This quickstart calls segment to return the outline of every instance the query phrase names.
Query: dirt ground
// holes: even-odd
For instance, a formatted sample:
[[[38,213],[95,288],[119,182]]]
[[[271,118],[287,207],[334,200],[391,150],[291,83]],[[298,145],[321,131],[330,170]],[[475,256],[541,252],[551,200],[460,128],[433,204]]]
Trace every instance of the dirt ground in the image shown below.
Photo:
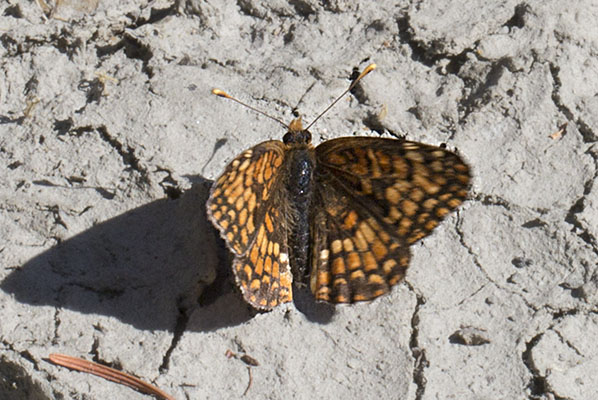
[[[596,183],[598,155],[598,3],[594,1],[349,1],[188,1],[8,0],[0,4],[0,399],[146,399],[127,387],[53,365],[47,359],[50,353],[63,353],[110,365],[151,382],[178,399],[241,398],[251,380],[245,399],[598,399],[598,187]],[[316,144],[335,137],[357,135],[400,137],[456,150],[471,165],[474,180],[469,200],[430,236],[414,245],[408,276],[389,293],[372,302],[334,308],[314,302],[310,294],[296,293],[296,302],[259,314],[243,302],[230,280],[230,256],[206,216],[205,205],[211,183],[238,153],[262,141],[283,138],[281,125],[209,93],[216,86],[287,122],[299,113],[309,122],[348,86],[354,74],[372,62],[379,67],[311,129]],[[239,358],[226,358],[227,349],[260,362],[250,370]]]

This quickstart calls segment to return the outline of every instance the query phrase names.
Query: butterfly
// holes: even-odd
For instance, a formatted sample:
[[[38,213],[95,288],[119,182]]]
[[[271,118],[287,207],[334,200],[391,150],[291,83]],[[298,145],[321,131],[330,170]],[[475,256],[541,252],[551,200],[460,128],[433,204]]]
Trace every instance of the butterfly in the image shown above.
[[[290,123],[282,141],[272,140],[261,143],[241,153],[230,163],[212,185],[207,203],[207,214],[234,255],[232,269],[244,300],[257,309],[267,310],[293,300],[293,283],[308,284],[316,300],[334,303],[351,303],[371,300],[386,293],[403,278],[410,261],[410,245],[430,234],[448,214],[464,202],[467,196],[471,177],[470,168],[458,155],[443,148],[400,139],[367,137],[343,137],[326,141],[315,147],[311,144],[311,134],[297,118]],[[224,92],[214,90],[215,94],[228,97]],[[367,68],[349,89],[367,73]]]

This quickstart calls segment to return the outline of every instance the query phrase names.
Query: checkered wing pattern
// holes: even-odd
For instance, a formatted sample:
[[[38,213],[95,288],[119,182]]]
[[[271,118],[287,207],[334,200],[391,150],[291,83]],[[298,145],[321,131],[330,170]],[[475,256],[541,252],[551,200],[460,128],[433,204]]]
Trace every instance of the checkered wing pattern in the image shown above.
[[[455,154],[442,148],[393,139],[348,137],[331,140],[323,143],[316,148],[317,169],[315,175],[316,182],[315,207],[316,211],[313,221],[313,234],[311,289],[317,299],[338,303],[347,303],[373,299],[385,293],[404,276],[410,258],[409,245],[430,234],[442,219],[466,199],[470,181],[469,167]]]
[[[287,251],[287,222],[281,215],[281,205],[287,204],[281,174],[285,151],[283,143],[279,141],[269,141],[260,144],[244,152],[231,162],[212,187],[207,204],[208,215],[235,256],[233,268],[237,282],[246,301],[256,308],[267,309],[292,300],[292,279]]]

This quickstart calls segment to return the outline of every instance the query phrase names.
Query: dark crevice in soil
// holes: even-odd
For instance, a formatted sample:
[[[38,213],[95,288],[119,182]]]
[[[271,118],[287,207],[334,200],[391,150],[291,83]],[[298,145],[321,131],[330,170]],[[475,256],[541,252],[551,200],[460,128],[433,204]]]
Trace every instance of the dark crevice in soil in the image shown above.
[[[297,14],[304,18],[308,18],[311,15],[316,14],[316,11],[308,1],[298,0],[289,0],[289,3],[294,9]]]
[[[522,354],[522,360],[527,369],[532,373],[532,378],[528,384],[527,388],[530,390],[530,399],[539,399],[546,395],[548,391],[545,377],[541,375],[539,371],[536,367],[532,355],[532,349],[538,344],[544,333],[540,333],[527,342],[525,351]]]
[[[585,208],[585,197],[591,193],[596,175],[585,183],[583,195],[575,201],[568,211],[564,221],[573,226],[571,231],[591,247],[594,253],[598,254],[598,239],[581,223],[577,217],[577,214],[582,213]]]
[[[512,258],[511,263],[514,267],[520,269],[528,267],[534,264],[534,262],[532,259],[523,257],[516,257]]]
[[[458,74],[461,68],[468,58],[468,54],[473,52],[472,48],[464,49],[460,54],[451,54],[444,51],[444,42],[439,40],[433,41],[429,44],[415,38],[415,34],[410,24],[410,17],[406,14],[397,19],[400,41],[406,44],[410,47],[412,60],[423,64],[428,67],[433,67],[439,61],[445,59],[450,61],[445,67],[446,72],[452,74]]]
[[[456,331],[448,337],[449,343],[468,346],[480,346],[485,345],[491,343],[489,339],[484,336],[482,331],[478,332],[474,329],[468,328],[464,328]]]
[[[472,88],[470,94],[459,102],[458,108],[461,116],[459,121],[463,121],[476,109],[478,109],[488,104],[492,99],[492,93],[489,89],[497,85],[507,68],[508,70],[512,61],[508,58],[504,58],[492,63],[488,72],[485,77],[481,80],[464,79],[465,86]]]
[[[167,176],[162,179],[159,183],[160,186],[168,198],[172,200],[176,200],[182,195],[182,191],[179,187],[178,183],[172,176],[171,171],[165,168],[158,167],[156,172],[166,172]]]
[[[413,61],[420,62],[429,67],[433,67],[436,62],[445,56],[439,50],[436,43],[432,43],[429,47],[423,41],[415,39],[415,34],[410,24],[410,17],[407,15],[403,15],[397,19],[399,34],[399,38],[402,42],[407,44],[411,48],[412,52],[411,56]]]
[[[570,284],[566,283],[562,283],[558,285],[558,286],[564,290],[569,292],[571,297],[575,299],[580,299],[587,300],[588,296],[587,292],[584,289],[583,284],[582,286],[572,287]]]
[[[109,287],[94,287],[86,285],[79,283],[73,283],[68,285],[70,286],[77,287],[95,294],[101,301],[105,301],[110,300],[121,297],[125,293],[124,289],[117,289]],[[58,269],[52,263],[52,271],[64,277],[64,273],[60,273]]]
[[[524,228],[530,229],[540,227],[545,227],[549,225],[544,221],[538,218],[535,218],[535,219],[528,221],[522,224],[521,226]]]
[[[16,56],[24,52],[21,44],[11,37],[8,33],[3,33],[5,34],[0,35],[0,44],[4,47],[6,51],[8,56]]]
[[[59,328],[61,323],[60,314],[60,309],[56,308],[54,312],[54,329],[52,341],[51,341],[53,345],[57,345],[58,343],[58,335],[59,337],[58,330]]]
[[[425,302],[424,298],[416,293],[412,288],[410,288],[416,296],[417,301],[411,322],[411,335],[409,345],[412,355],[414,359],[413,380],[416,386],[415,400],[419,400],[423,399],[425,392],[427,381],[425,377],[424,371],[429,365],[425,352],[425,349],[420,348],[418,339],[419,331],[419,325],[420,321],[419,316],[419,311],[421,307]]]
[[[377,32],[382,32],[386,30],[386,26],[384,20],[380,19],[376,19],[367,26],[366,31],[371,30],[373,30]]]
[[[16,56],[31,52],[31,49],[35,47],[46,46],[51,46],[57,49],[59,52],[68,56],[69,60],[72,60],[74,56],[83,45],[81,38],[73,37],[72,31],[63,27],[59,33],[54,33],[47,37],[39,38],[26,36],[20,43],[9,35],[11,34],[5,33],[0,36],[0,42],[10,56]]]
[[[82,80],[79,82],[78,89],[86,93],[86,104],[96,103],[99,104],[105,89],[105,84],[103,80],[98,77],[90,80]],[[75,111],[76,113],[80,113],[85,109],[85,105],[83,107]]]
[[[142,43],[138,39],[128,36],[123,37],[124,42],[124,51],[127,57],[131,59],[137,59],[142,61],[142,70],[148,77],[150,79],[154,76],[153,69],[149,64],[149,60],[153,57],[153,53],[150,47]]]
[[[515,8],[513,16],[506,22],[503,26],[511,28],[523,28],[525,25],[525,16],[529,10],[529,6],[525,3],[519,3]]]
[[[0,125],[9,124],[23,125],[21,124],[25,121],[25,116],[22,116],[14,118],[2,115],[0,115]]]
[[[162,362],[159,368],[160,373],[164,373],[168,370],[170,358],[172,353],[178,344],[184,333],[186,329],[189,320],[188,309],[182,305],[183,302],[180,298],[178,301],[178,315],[174,329],[172,340],[170,345],[163,357]]]
[[[446,58],[450,61],[445,67],[446,72],[450,74],[458,75],[462,66],[464,65],[469,58],[469,54],[473,53],[473,49],[469,48],[464,50],[460,53],[456,55],[447,55]]]
[[[23,18],[23,14],[21,9],[19,5],[15,3],[15,5],[10,6],[5,9],[3,15],[9,17],[17,18],[18,19]]]
[[[381,135],[385,133],[386,129],[376,114],[369,112],[368,113],[365,119],[363,119],[362,123],[369,129]]]
[[[563,103],[559,93],[562,83],[559,76],[560,68],[559,66],[549,62],[549,67],[553,81],[553,89],[551,97],[553,102],[559,111],[570,121],[574,122],[583,139],[584,143],[593,143],[598,141],[598,136],[586,122],[580,119],[575,118],[572,111]]]
[[[542,375],[536,366],[532,354],[533,349],[539,342],[545,332],[542,332],[530,339],[526,344],[526,348],[522,355],[523,363],[533,376],[527,386],[527,387],[530,392],[530,400],[543,400],[547,398],[558,400],[568,400],[568,398],[558,396],[552,389],[546,380],[546,377]],[[558,319],[554,316],[557,314],[559,319],[566,315],[572,315],[577,314],[578,310],[568,310],[563,312],[554,314],[552,319]],[[570,345],[556,330],[555,332],[565,344]],[[572,350],[578,350],[573,347],[572,346]]]
[[[139,172],[143,175],[146,175],[147,173],[146,169],[140,165],[139,160],[135,155],[134,149],[129,146],[125,146],[119,141],[115,138],[111,136],[105,126],[101,126],[96,129],[100,135],[101,138],[109,144],[113,148],[117,151],[123,161],[124,164],[130,166],[134,170]]]
[[[582,136],[585,143],[592,143],[598,141],[598,136],[593,130],[585,121],[580,118],[575,122],[577,123],[577,127]]]
[[[92,346],[89,352],[90,355],[92,355],[92,361],[121,371],[123,370],[121,363],[117,361],[113,362],[108,362],[100,357],[99,350],[99,339],[95,336],[93,341]]]
[[[125,33],[123,38],[113,45],[101,46],[97,46],[97,50],[96,53],[99,58],[103,58],[114,54],[121,50],[123,50],[126,56],[131,59],[136,59],[142,61],[142,72],[147,75],[150,80],[154,74],[153,69],[149,64],[150,59],[153,57],[153,53],[150,47],[142,43],[137,39]]]
[[[54,220],[53,223],[56,225],[62,226],[64,229],[68,230],[68,227],[65,222],[62,218],[60,214],[61,211],[58,205],[53,205],[51,206],[47,206],[42,208],[42,210],[51,213]]]
[[[72,32],[70,30],[63,28],[59,34],[52,34],[50,37],[50,43],[60,52],[67,55],[70,60],[72,60],[74,55],[82,48],[83,44],[81,38],[75,37],[72,36]]]
[[[22,350],[24,351],[19,352],[19,355],[32,364],[33,368],[37,371],[39,371],[39,368],[38,363],[34,356],[27,350]]]
[[[457,222],[455,228],[457,234],[459,238],[460,244],[466,249],[468,253],[472,258],[473,262],[476,267],[487,279],[487,280],[491,282],[498,287],[500,287],[488,274],[483,267],[481,263],[478,258],[478,256],[470,246],[466,242],[462,226],[463,221],[461,216],[460,211],[457,211]]]
[[[17,160],[17,161],[11,163],[7,165],[8,169],[13,170],[18,168],[23,165],[23,162]]]
[[[283,40],[285,45],[287,45],[291,43],[295,38],[295,34],[296,26],[295,24],[291,24],[287,31],[283,36]]]
[[[559,90],[562,85],[559,75],[560,69],[561,68],[556,65],[549,63],[549,67],[553,80],[554,84],[553,82],[552,100],[559,110],[559,111],[565,115],[567,119],[573,121],[574,117],[572,113],[562,102],[560,97]]]
[[[130,14],[126,15],[135,22],[127,27],[131,29],[135,29],[147,24],[153,24],[158,22],[172,15],[177,15],[177,3],[175,0],[170,7],[159,9],[152,8],[150,11],[150,14],[148,18],[137,18]]]
[[[113,191],[100,187],[94,187],[94,190],[104,198],[104,199],[111,200],[116,196],[116,193]]]
[[[481,202],[481,204],[489,206],[499,206],[504,208],[509,211],[511,210],[511,206],[508,201],[498,196],[494,195],[486,195],[478,194],[472,198],[473,200]]]
[[[0,399],[29,400],[49,400],[43,388],[33,379],[28,371],[22,366],[10,360],[6,355],[5,347],[0,355]],[[3,341],[2,345],[9,349],[11,352],[16,353],[12,347],[11,344]],[[64,398],[61,394],[54,392],[54,399],[60,399]],[[30,355],[26,355],[27,360]]]
[[[99,59],[105,58],[105,57],[113,55],[119,51],[124,47],[124,40],[123,40],[118,41],[118,42],[104,46],[98,45],[94,48],[96,48],[96,54]]]
[[[68,133],[73,126],[74,122],[70,117],[64,120],[56,120],[54,121],[53,130],[57,132],[57,136],[62,136]]]
[[[267,13],[259,10],[255,7],[252,1],[248,0],[238,0],[237,5],[240,11],[245,15],[256,18],[261,19],[266,19]]]
[[[555,311],[551,313],[553,320],[558,321],[562,319],[567,316],[572,316],[576,315],[580,313],[580,311],[581,310],[573,308],[575,309],[564,309],[556,311]]]
[[[593,251],[598,255],[598,242],[594,236],[582,225],[577,218],[576,214],[583,212],[585,205],[584,206],[585,195],[579,198],[571,207],[567,213],[565,217],[565,221],[569,224],[573,225],[572,232],[576,233],[578,237],[592,247]]]
[[[361,104],[369,104],[369,99],[360,83],[358,83],[349,91],[357,100]],[[361,67],[357,66],[352,69],[352,72],[349,79],[353,82],[358,78],[362,71]]]

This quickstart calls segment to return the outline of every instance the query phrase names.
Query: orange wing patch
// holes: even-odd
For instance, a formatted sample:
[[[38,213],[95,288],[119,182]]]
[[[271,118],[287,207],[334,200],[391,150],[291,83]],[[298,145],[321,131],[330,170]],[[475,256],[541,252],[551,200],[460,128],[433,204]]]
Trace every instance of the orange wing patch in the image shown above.
[[[256,308],[268,310],[280,304],[292,301],[292,278],[287,250],[287,239],[286,224],[280,215],[280,211],[273,206],[266,211],[263,222],[257,229],[257,236],[244,256],[235,258],[233,269],[237,283],[246,301]],[[277,220],[275,227],[271,221]]]
[[[231,162],[212,187],[207,204],[207,210],[209,218],[220,231],[221,235],[235,254],[240,255],[244,254],[250,246],[257,233],[257,227],[264,222],[265,211],[274,191],[281,189],[276,185],[281,180],[277,180],[284,157],[284,144],[279,141],[268,141],[244,152]]]
[[[256,308],[269,309],[281,303],[292,301],[292,276],[290,272],[287,241],[287,217],[280,214],[285,210],[286,194],[282,185],[281,168],[284,158],[284,143],[277,141],[268,141],[260,144],[244,152],[231,162],[213,186],[207,204],[208,215],[235,256],[233,268],[237,283],[246,301]]]
[[[443,218],[460,205],[466,199],[471,179],[469,168],[456,154],[441,148],[414,142],[402,141],[394,139],[349,137],[330,140],[318,146],[316,152],[321,179],[338,190],[339,194],[352,197],[356,204],[365,206],[369,215],[389,234],[404,241],[409,245],[430,234]]]
[[[410,258],[409,248],[388,234],[376,220],[362,211],[358,211],[350,205],[344,197],[321,193],[320,195],[327,205],[316,217],[312,234],[313,242],[310,284],[312,292],[317,300],[339,303],[349,303],[371,300],[389,291],[391,287],[402,279],[408,266]]]

